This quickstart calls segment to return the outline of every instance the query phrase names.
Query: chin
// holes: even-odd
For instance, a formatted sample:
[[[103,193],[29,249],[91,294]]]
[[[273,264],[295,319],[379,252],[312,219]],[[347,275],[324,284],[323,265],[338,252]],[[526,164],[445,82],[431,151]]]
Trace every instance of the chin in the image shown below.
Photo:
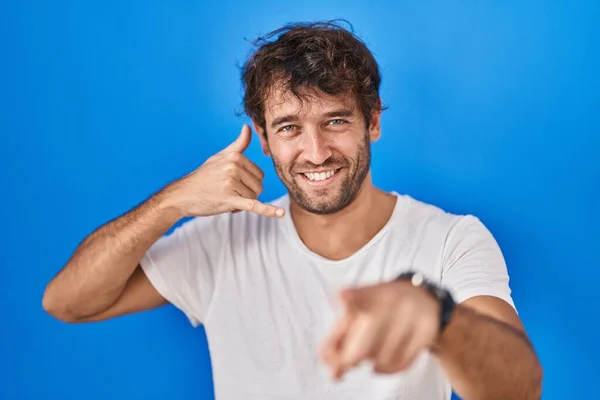
[[[349,178],[341,174],[336,174],[335,178],[321,183],[309,183],[305,178],[297,176],[295,177],[288,176],[288,179],[282,180],[287,187],[291,198],[304,210],[311,213],[321,215],[326,215],[335,213],[343,209],[353,201],[358,192],[357,188],[352,183]]]
[[[313,193],[308,193],[305,191],[297,191],[292,194],[294,199],[299,206],[310,213],[322,215],[332,214],[341,210],[348,205],[351,201],[345,201],[344,197],[337,193],[330,193],[325,195],[321,195]]]

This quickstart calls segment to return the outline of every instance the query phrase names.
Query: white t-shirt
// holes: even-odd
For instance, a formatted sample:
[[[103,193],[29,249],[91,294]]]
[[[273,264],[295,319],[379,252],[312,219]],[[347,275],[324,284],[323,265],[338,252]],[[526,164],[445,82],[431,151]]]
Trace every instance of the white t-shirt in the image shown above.
[[[272,203],[287,210],[285,218],[273,219],[246,212],[191,219],[155,243],[141,261],[142,268],[159,293],[185,313],[194,326],[203,325],[206,331],[212,365],[215,396],[218,400],[258,399],[365,400],[418,399],[445,400],[451,398],[451,387],[437,361],[425,350],[407,371],[391,375],[375,374],[368,362],[349,370],[340,383],[331,380],[329,371],[318,358],[318,349],[341,314],[335,295],[341,288],[387,281],[408,270],[417,270],[433,281],[449,289],[458,303],[477,295],[497,296],[512,305],[507,270],[501,251],[492,235],[476,217],[450,214],[434,206],[394,192],[397,202],[390,220],[372,240],[350,257],[339,261],[331,261],[310,251],[299,238],[289,214],[289,196],[283,196]]]

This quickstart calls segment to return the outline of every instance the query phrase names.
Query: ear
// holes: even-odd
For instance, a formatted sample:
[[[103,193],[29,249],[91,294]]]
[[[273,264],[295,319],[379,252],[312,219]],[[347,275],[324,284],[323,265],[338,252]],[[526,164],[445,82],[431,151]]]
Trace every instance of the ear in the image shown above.
[[[381,133],[380,117],[381,115],[381,101],[380,99],[375,110],[371,112],[371,118],[369,130],[369,135],[372,142],[379,140]]]
[[[254,129],[258,136],[260,141],[262,150],[265,155],[269,157],[271,156],[269,148],[266,137],[266,132],[256,121],[252,120],[252,122]]]

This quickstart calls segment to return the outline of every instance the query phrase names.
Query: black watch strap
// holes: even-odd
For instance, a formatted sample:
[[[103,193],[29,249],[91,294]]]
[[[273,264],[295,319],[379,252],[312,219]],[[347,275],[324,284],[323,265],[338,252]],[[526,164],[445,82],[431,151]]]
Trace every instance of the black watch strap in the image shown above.
[[[430,282],[419,272],[410,271],[400,274],[395,280],[405,280],[410,282],[414,287],[423,287],[429,291],[440,303],[440,327],[439,332],[441,333],[448,324],[452,316],[456,304],[450,292]]]

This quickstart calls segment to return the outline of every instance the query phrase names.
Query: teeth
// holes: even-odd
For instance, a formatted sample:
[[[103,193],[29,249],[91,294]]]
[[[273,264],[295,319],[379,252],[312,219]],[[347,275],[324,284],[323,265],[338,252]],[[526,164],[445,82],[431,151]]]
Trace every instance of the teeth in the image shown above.
[[[322,181],[331,177],[335,174],[335,170],[329,170],[331,171],[322,172],[318,172],[314,173],[310,172],[308,173],[304,173],[304,174],[309,180],[314,181]]]

